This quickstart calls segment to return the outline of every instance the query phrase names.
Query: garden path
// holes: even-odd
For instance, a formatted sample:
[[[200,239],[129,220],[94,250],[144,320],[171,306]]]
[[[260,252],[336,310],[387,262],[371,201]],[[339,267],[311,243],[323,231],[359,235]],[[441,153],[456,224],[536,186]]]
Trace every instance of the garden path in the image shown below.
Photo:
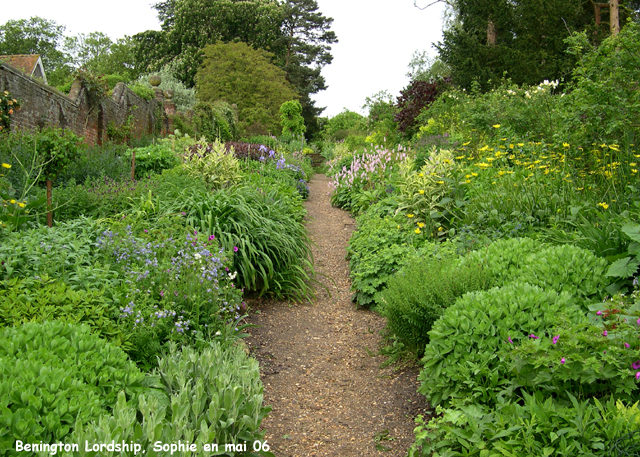
[[[252,354],[260,361],[262,381],[265,387],[265,403],[274,408],[263,424],[268,442],[276,457],[338,456],[342,457],[371,456],[404,457],[413,440],[414,417],[425,410],[425,399],[417,394],[417,369],[380,368],[385,358],[378,355],[384,318],[373,312],[356,308],[351,299],[348,263],[345,259],[345,249],[356,222],[344,211],[330,206],[328,180],[325,175],[316,175],[310,184],[310,197],[306,203],[309,215],[307,225],[315,245],[313,249],[316,270],[334,280],[324,280],[332,295],[320,289],[314,303],[294,304],[264,300],[253,301],[250,322],[260,327],[250,329],[251,336],[246,339]]]

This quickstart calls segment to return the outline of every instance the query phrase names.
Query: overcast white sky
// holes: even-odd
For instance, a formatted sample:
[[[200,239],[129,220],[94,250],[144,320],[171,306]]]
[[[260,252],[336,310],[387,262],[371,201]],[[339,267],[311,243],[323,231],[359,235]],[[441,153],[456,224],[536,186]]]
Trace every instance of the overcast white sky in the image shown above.
[[[408,82],[406,77],[407,67],[414,50],[428,50],[431,55],[436,55],[431,43],[441,40],[443,8],[440,3],[425,10],[415,8],[412,0],[317,0],[321,12],[326,16],[334,18],[333,28],[339,40],[332,50],[334,59],[332,64],[324,68],[323,72],[329,88],[315,97],[318,106],[327,106],[324,116],[333,116],[345,108],[360,112],[366,98],[382,90],[389,90],[395,97]],[[52,20],[67,27],[66,33],[70,35],[100,31],[115,39],[152,29],[160,30],[155,10],[151,7],[157,0],[111,0],[107,2],[91,0],[6,0],[0,9],[0,24],[10,19],[27,19],[33,15]],[[430,1],[418,0],[418,5],[427,5]]]

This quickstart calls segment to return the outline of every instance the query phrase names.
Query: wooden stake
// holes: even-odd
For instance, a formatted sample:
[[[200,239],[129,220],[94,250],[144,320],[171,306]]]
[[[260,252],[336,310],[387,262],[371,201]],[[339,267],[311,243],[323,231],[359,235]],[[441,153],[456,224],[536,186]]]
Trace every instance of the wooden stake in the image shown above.
[[[47,212],[47,225],[51,228],[53,223],[52,202],[52,181],[50,180],[46,180],[46,189],[47,207],[48,211]]]
[[[132,152],[132,157],[131,176],[131,180],[134,181],[135,181],[135,149],[133,149]]]

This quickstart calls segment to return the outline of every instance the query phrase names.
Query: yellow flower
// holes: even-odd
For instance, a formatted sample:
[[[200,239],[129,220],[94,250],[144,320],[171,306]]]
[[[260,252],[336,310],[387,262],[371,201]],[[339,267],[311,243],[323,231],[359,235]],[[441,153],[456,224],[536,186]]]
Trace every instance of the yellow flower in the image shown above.
[[[417,228],[413,231],[417,234],[420,234],[421,232],[420,228]]]
[[[630,170],[633,172],[631,173],[635,173],[634,174],[638,172],[638,171],[639,170],[635,169]]]
[[[638,164],[636,163],[630,163],[629,165],[633,167],[634,167]]]
[[[604,210],[608,209],[609,205],[606,203],[599,203],[598,206],[600,206],[604,209],[606,209]]]
[[[609,145],[608,148],[614,151],[618,151],[619,153],[619,149],[617,147]]]
[[[472,171],[471,176],[476,177],[478,176],[478,174],[474,172],[473,173]]]
[[[443,231],[443,227],[438,227],[438,232],[439,232]]]
[[[8,169],[12,168],[11,167],[11,165],[10,164],[2,163],[2,167]]]
[[[521,147],[524,146],[524,143],[517,143],[517,146]]]
[[[16,202],[16,200],[15,199],[11,199],[10,202],[11,204],[15,204]]]
[[[425,225],[425,223],[419,222],[417,223],[418,227],[423,228]]]
[[[496,124],[492,126],[494,127],[492,128],[496,128],[496,129],[500,127],[500,124]]]
[[[466,146],[470,144],[470,140],[469,142],[463,143],[463,146]]]
[[[466,156],[462,155],[464,156],[459,156],[455,157],[457,161],[458,160],[461,160],[466,159]]]
[[[421,177],[424,177],[424,173],[421,173],[417,176]]]
[[[407,217],[409,218],[413,218],[414,216],[414,214],[408,214]]]
[[[444,181],[437,181],[436,183],[441,185],[444,184]]]
[[[397,225],[397,229],[400,229],[400,225]]]
[[[570,146],[570,144],[565,142],[562,144],[564,148],[569,148]]]
[[[24,208],[26,206],[25,203],[21,203],[23,202],[19,203],[18,202],[18,206],[21,208]]]
[[[424,194],[426,192],[423,190],[419,190],[420,195],[421,194]]]

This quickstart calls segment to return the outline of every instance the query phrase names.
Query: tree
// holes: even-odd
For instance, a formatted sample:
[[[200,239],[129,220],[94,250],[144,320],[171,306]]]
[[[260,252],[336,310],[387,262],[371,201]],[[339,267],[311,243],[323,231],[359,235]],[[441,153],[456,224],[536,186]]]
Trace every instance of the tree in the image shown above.
[[[592,4],[581,0],[451,0],[458,18],[452,27],[444,32],[443,41],[436,46],[443,62],[451,68],[454,83],[469,89],[473,81],[478,81],[482,89],[488,89],[491,85],[499,82],[505,74],[516,84],[536,84],[545,79],[560,79],[569,75],[575,63],[574,59],[566,53],[565,39],[573,32],[592,26],[594,22]]]
[[[298,100],[292,100],[284,103],[280,106],[280,110],[282,130],[283,135],[289,134],[298,135],[303,135],[306,129],[302,115],[302,107]]]
[[[63,83],[72,73],[70,58],[62,49],[64,26],[60,25],[53,21],[34,16],[29,19],[11,20],[0,26],[0,55],[25,54],[40,54],[43,63],[49,84],[56,85]]]
[[[163,22],[161,31],[146,31],[133,37],[137,44],[136,57],[144,72],[156,71],[169,63],[179,79],[189,87],[195,87],[195,75],[204,58],[202,50],[205,46],[219,42],[244,42],[257,49],[277,52],[278,42],[281,38],[281,8],[275,0],[166,0],[154,6]]]
[[[416,133],[417,129],[416,120],[423,109],[433,103],[440,94],[450,83],[450,79],[446,79],[439,81],[429,81],[413,80],[406,88],[402,90],[396,104],[397,112],[394,119],[398,125],[398,130],[403,133],[406,137],[410,138]]]
[[[279,107],[285,102],[296,98],[297,94],[286,80],[284,71],[271,63],[273,55],[263,50],[255,50],[243,42],[236,43],[221,43],[206,46],[203,51],[204,61],[196,76],[196,89],[199,100],[207,102],[214,102],[220,100],[237,105],[240,130],[252,134],[264,134],[279,131]]]
[[[326,139],[335,140],[341,140],[346,138],[349,134],[358,133],[365,133],[367,129],[367,122],[364,116],[345,108],[342,112],[329,119],[324,126],[323,134]]]
[[[110,37],[101,32],[93,32],[86,34],[79,34],[73,37],[66,38],[64,47],[75,67],[89,70],[97,74],[110,75],[117,74],[122,76],[125,81],[132,81],[141,73],[135,68],[134,49],[134,43],[130,37],[126,37],[113,42]]]
[[[327,89],[324,77],[320,74],[323,67],[332,62],[331,45],[338,42],[335,32],[330,30],[334,19],[323,16],[318,10],[317,0],[287,0],[282,5],[282,40],[284,51],[282,67],[285,71],[289,82],[295,87],[301,97],[302,113],[308,128],[308,137],[312,137],[318,131],[317,118],[325,108],[317,108],[310,95]]]

